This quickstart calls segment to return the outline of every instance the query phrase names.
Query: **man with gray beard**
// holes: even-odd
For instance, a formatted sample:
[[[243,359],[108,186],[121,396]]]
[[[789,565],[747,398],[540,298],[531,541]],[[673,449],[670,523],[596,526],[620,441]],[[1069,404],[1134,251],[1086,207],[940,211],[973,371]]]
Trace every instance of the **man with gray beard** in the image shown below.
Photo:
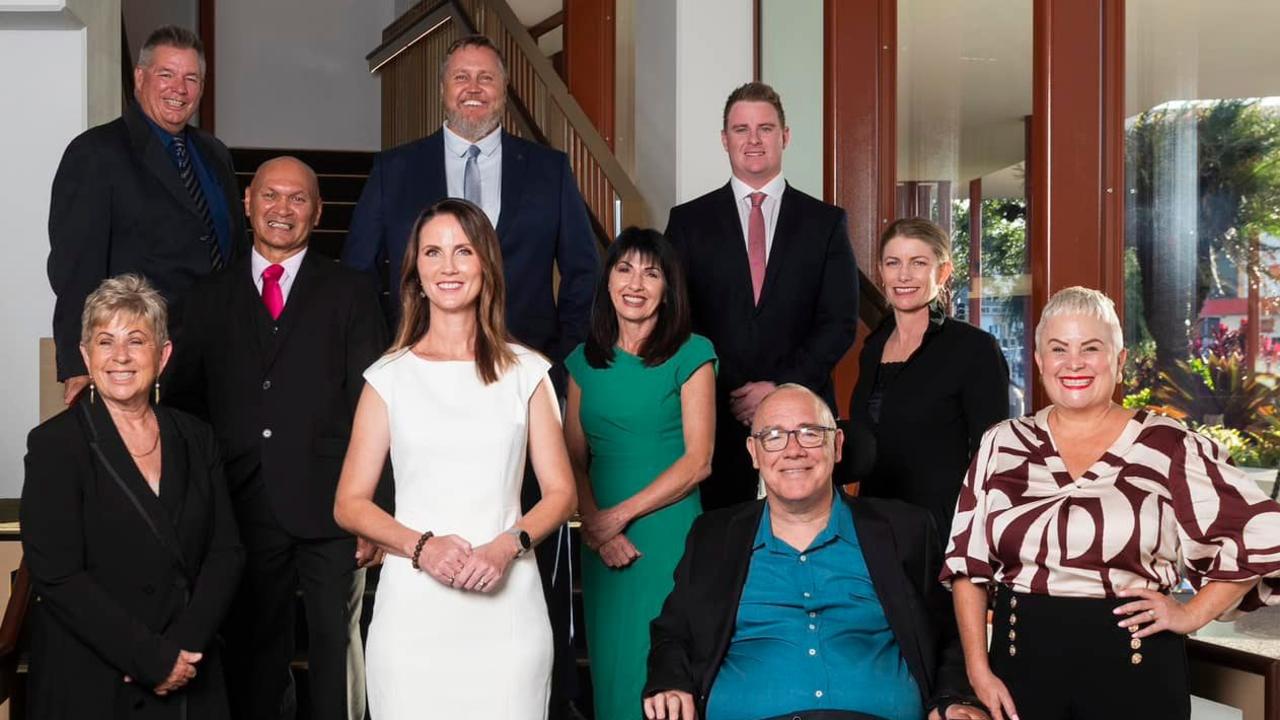
[[[516,340],[546,355],[556,365],[551,374],[561,394],[565,389],[562,361],[585,338],[598,267],[596,243],[584,203],[565,153],[505,133],[501,126],[506,100],[508,71],[499,51],[485,35],[459,37],[449,48],[440,70],[440,90],[448,118],[442,128],[428,137],[379,153],[353,215],[341,261],[350,266],[376,274],[387,291],[389,327],[396,327],[402,292],[420,292],[420,288],[400,288],[401,271],[410,234],[420,211],[444,197],[462,198],[482,208],[499,235],[506,288],[506,325]],[[571,607],[567,526],[536,550],[555,641],[555,659],[549,717],[553,720],[567,716],[566,682],[572,682],[574,665],[569,631]],[[526,472],[523,503],[527,510],[538,498],[537,483]],[[553,279],[559,269],[558,294]]]

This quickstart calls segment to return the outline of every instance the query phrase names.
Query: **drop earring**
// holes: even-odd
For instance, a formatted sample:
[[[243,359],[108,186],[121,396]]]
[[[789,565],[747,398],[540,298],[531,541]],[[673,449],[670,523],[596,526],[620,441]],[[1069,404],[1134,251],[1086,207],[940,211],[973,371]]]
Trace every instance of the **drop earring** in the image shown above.
[[[92,405],[95,401],[95,386],[92,382],[89,385],[89,401]]]
[[[154,401],[157,406],[160,402],[160,384],[157,379],[154,386]]]

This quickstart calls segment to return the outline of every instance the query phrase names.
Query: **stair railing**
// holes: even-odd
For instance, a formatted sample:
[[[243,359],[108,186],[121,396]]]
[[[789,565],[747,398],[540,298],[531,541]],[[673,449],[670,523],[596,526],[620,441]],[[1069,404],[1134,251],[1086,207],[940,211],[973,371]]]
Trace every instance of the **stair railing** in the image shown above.
[[[386,148],[424,137],[437,130],[445,120],[444,106],[439,91],[438,72],[447,47],[459,36],[478,32],[489,37],[503,52],[509,75],[504,130],[520,137],[549,145],[566,153],[601,242],[606,243],[627,225],[649,225],[649,213],[640,192],[534,40],[504,0],[422,0],[383,31],[383,43],[368,56],[370,71],[382,76],[382,141]]]

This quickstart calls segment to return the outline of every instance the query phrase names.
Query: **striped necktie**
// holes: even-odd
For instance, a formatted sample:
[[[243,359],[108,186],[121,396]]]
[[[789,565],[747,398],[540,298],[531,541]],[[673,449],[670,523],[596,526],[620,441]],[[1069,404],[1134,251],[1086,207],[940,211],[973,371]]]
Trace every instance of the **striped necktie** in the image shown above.
[[[215,228],[207,202],[194,171],[188,152],[185,135],[178,135],[173,138],[172,148],[177,165],[178,172],[183,184],[194,203],[208,231],[201,239],[207,246],[211,266],[214,271],[221,269],[224,263],[219,246]]]

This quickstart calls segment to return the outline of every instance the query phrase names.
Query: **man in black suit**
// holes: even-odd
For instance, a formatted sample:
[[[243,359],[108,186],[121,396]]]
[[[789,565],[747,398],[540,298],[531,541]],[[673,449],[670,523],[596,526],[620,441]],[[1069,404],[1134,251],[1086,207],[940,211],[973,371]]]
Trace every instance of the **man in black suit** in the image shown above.
[[[643,707],[645,717],[684,720],[732,717],[873,720],[909,718],[988,720],[969,687],[949,595],[937,580],[941,566],[940,546],[928,512],[895,500],[849,499],[835,492],[831,469],[840,460],[843,437],[826,402],[801,385],[783,384],[759,403],[745,450],[767,487],[766,499],[707,513],[695,520],[662,613],[651,624],[651,642]]]
[[[858,272],[847,236],[845,212],[790,187],[782,176],[782,154],[790,138],[780,97],[768,85],[752,82],[735,89],[725,104],[721,138],[733,174],[727,185],[672,209],[665,234],[681,252],[686,268],[694,331],[711,339],[721,360],[717,383],[717,435],[712,475],[700,486],[704,508],[718,508],[756,497],[758,483],[739,450],[758,404],[778,383],[793,382],[811,388],[835,408],[831,371],[854,342],[858,314]]]
[[[438,79],[446,113],[445,126],[428,137],[379,153],[354,211],[342,258],[346,265],[380,274],[381,262],[388,260],[389,317],[393,320],[400,310],[400,272],[410,232],[420,211],[444,197],[461,197],[481,207],[499,235],[507,297],[506,323],[513,337],[557,363],[551,375],[561,393],[566,389],[562,361],[585,337],[598,269],[595,235],[566,155],[554,149],[507,134],[500,125],[506,103],[507,69],[498,49],[484,34],[460,37],[449,48]],[[539,546],[536,551],[556,642],[550,715],[553,720],[567,715],[566,685],[575,677],[569,634],[571,598],[567,528]],[[529,472],[524,481],[523,504],[527,510],[539,498],[538,486]],[[553,280],[559,270],[558,294]]]
[[[308,631],[308,673],[312,719],[347,720],[350,701],[346,666],[352,617],[360,615],[359,592],[363,585],[363,565],[376,561],[372,546],[345,533],[333,520],[334,497],[366,368],[387,348],[387,337],[372,279],[307,250],[310,231],[320,219],[321,203],[315,173],[297,158],[281,157],[262,164],[245,194],[244,207],[253,228],[253,251],[193,289],[185,306],[185,342],[176,352],[169,400],[209,419],[222,445],[231,495],[246,552],[245,576],[228,622],[228,686],[235,718],[286,718],[290,714],[295,594],[301,586]],[[352,678],[355,704],[363,708],[363,678]]]
[[[197,279],[241,256],[246,249],[243,219],[236,210],[238,190],[230,156],[225,146],[210,134],[187,125],[199,106],[206,70],[202,43],[192,31],[168,25],[154,31],[142,46],[134,72],[134,97],[117,120],[89,129],[75,138],[66,148],[52,186],[49,223],[50,249],[47,272],[56,297],[53,324],[58,379],[64,383],[64,400],[69,404],[90,381],[79,353],[81,312],[87,295],[106,277],[131,272],[142,274],[163,294],[170,308],[170,336],[182,343],[179,324],[183,297]]]

